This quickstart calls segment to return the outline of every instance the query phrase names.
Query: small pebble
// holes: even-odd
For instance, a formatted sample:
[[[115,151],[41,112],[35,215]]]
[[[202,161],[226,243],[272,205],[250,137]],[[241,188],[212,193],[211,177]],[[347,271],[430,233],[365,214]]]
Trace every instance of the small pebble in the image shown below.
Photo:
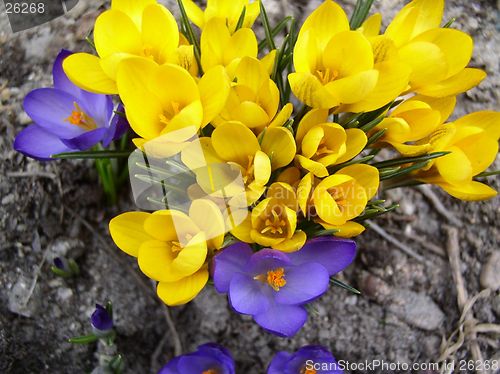
[[[490,257],[486,263],[483,267],[481,274],[480,280],[482,287],[491,289],[495,291],[500,289],[500,251],[496,250]]]

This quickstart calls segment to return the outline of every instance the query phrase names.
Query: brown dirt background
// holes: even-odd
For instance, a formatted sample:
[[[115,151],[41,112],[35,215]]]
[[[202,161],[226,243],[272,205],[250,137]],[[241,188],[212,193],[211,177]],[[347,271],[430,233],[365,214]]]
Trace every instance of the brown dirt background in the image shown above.
[[[107,233],[107,221],[118,213],[132,208],[128,190],[122,192],[120,206],[107,207],[103,201],[95,170],[89,161],[39,163],[14,152],[12,146],[14,135],[30,122],[22,108],[23,97],[31,89],[51,85],[50,71],[53,59],[61,48],[81,50],[86,48],[83,38],[91,27],[103,1],[80,0],[80,4],[67,15],[40,27],[13,35],[8,25],[3,6],[0,7],[0,339],[0,373],[82,373],[92,371],[96,361],[97,345],[77,346],[67,343],[66,338],[89,332],[88,318],[95,302],[113,301],[116,318],[118,350],[126,357],[126,373],[153,373],[173,355],[173,339],[165,321],[164,309],[140,285],[153,289],[144,277],[140,284],[130,271],[139,273],[133,260],[115,248]],[[273,354],[282,349],[292,350],[306,344],[322,344],[330,347],[337,358],[352,362],[377,359],[389,362],[435,362],[441,353],[440,343],[457,328],[461,312],[457,304],[457,290],[446,251],[449,230],[454,227],[419,190],[392,190],[384,196],[391,201],[401,201],[401,208],[395,213],[376,221],[380,226],[425,258],[424,263],[407,255],[370,229],[359,238],[359,254],[355,263],[343,275],[344,280],[362,290],[364,295],[357,296],[335,287],[312,306],[308,323],[294,339],[281,339],[267,334],[248,318],[229,311],[225,297],[208,288],[193,303],[171,310],[185,353],[202,343],[214,340],[233,351],[239,373],[263,373]],[[450,216],[458,220],[460,271],[470,298],[488,285],[493,288],[499,285],[500,199],[477,203],[461,202],[433,189]],[[476,39],[473,66],[484,68],[490,76],[479,87],[461,96],[455,116],[479,109],[498,109],[500,43],[498,9],[496,1],[476,1],[455,0],[447,2],[446,19],[457,16],[456,27],[469,33]],[[500,323],[500,298],[498,288],[475,304],[472,310],[478,323]],[[265,4],[273,21],[283,15],[285,7],[300,19],[318,5],[318,1],[288,1],[266,0]],[[73,280],[55,278],[49,271],[50,260],[61,253],[75,258],[82,269],[81,277]],[[479,333],[476,340],[484,359],[500,360],[499,334]],[[396,0],[378,0],[373,8],[383,11],[385,24],[405,2]],[[454,356],[455,360],[472,359],[470,335]],[[341,1],[350,15],[354,1]],[[500,179],[490,177],[490,183],[498,189]],[[480,282],[481,274],[491,280]],[[32,295],[26,298],[32,286]]]

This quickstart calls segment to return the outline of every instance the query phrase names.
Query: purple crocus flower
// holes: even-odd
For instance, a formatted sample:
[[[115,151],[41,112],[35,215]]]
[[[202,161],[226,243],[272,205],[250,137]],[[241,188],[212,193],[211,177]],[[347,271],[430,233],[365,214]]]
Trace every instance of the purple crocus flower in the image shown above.
[[[268,367],[267,374],[295,374],[310,373],[339,374],[343,373],[330,351],[322,346],[309,345],[301,348],[294,353],[282,351],[276,354]]]
[[[99,304],[96,304],[96,310],[92,313],[91,318],[91,324],[93,328],[95,333],[104,334],[108,333],[112,330],[113,326],[113,321],[112,317],[106,308]]]
[[[270,332],[280,336],[293,337],[307,320],[307,313],[304,305],[321,296],[328,288],[330,277],[347,267],[354,259],[357,247],[353,241],[327,237],[320,237],[307,242],[301,250],[291,253],[285,253],[270,249],[264,249],[254,253],[248,244],[238,243],[230,246],[214,257],[213,279],[217,292],[228,293],[230,304],[239,313],[252,315],[257,324]]]
[[[234,361],[229,351],[220,345],[213,343],[210,343],[199,346],[196,352],[191,353],[179,356],[172,360],[159,371],[159,374],[192,374],[196,373],[203,374],[235,374],[235,366]]]
[[[14,142],[14,149],[30,157],[40,160],[50,160],[52,155],[65,152],[84,151],[101,142],[105,148],[109,145],[111,141],[122,136],[129,126],[124,118],[113,113],[113,104],[111,96],[91,93],[80,89],[70,81],[64,72],[62,66],[63,60],[73,52],[62,50],[56,58],[53,68],[53,75],[54,87],[35,89],[26,96],[24,102],[24,109],[34,123],[26,128],[18,134]]]

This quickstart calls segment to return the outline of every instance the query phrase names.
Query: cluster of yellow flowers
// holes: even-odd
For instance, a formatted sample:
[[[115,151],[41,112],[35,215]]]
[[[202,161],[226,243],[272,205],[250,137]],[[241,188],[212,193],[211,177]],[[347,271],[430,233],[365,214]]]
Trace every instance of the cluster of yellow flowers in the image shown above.
[[[181,32],[170,10],[152,0],[113,0],[111,7],[97,18],[94,31],[96,55],[81,53],[72,54],[64,62],[64,71],[75,84],[92,92],[119,95],[132,128],[138,136],[134,141],[137,147],[158,157],[178,157],[196,176],[196,182],[186,191],[193,201],[187,211],[168,209],[151,213],[131,212],[120,215],[110,222],[112,238],[123,251],[137,258],[142,272],[159,282],[158,295],[169,305],[181,304],[193,299],[208,281],[209,259],[229,236],[259,248],[267,247],[286,252],[298,251],[318,230],[343,237],[354,237],[365,229],[359,219],[379,189],[382,170],[369,163],[381,148],[389,146],[408,159],[407,166],[420,156],[444,152],[411,173],[397,174],[416,181],[439,185],[450,194],[463,200],[477,200],[493,197],[497,191],[473,179],[495,161],[500,133],[500,113],[486,111],[474,113],[453,122],[445,123],[455,106],[455,96],[479,84],[487,75],[481,70],[467,67],[472,55],[473,41],[466,33],[441,25],[445,0],[413,0],[401,10],[381,34],[381,14],[373,14],[353,30],[343,9],[331,0],[327,0],[308,16],[298,33],[289,32],[281,48],[273,49],[273,30],[265,27],[267,39],[259,43],[252,27],[263,8],[259,1],[239,0],[209,0],[205,11],[190,0],[179,1],[182,14],[200,29],[200,39],[196,38],[189,22],[182,23]],[[244,190],[243,200],[233,181],[219,182],[228,175],[213,169],[208,174],[202,166],[222,164],[237,172]],[[297,99],[290,100],[289,89]],[[223,192],[213,184],[224,185]],[[263,24],[268,18],[262,13]]]

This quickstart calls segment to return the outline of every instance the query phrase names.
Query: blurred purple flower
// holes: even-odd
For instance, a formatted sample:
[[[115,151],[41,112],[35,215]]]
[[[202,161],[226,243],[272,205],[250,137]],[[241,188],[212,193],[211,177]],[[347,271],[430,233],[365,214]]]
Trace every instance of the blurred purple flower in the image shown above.
[[[239,313],[252,315],[257,324],[270,332],[280,336],[291,337],[296,334],[306,321],[307,315],[304,305],[321,296],[328,288],[330,277],[347,267],[354,259],[357,247],[353,241],[327,237],[321,237],[308,241],[301,250],[291,253],[285,253],[270,249],[264,249],[254,253],[248,244],[238,243],[230,246],[214,257],[213,279],[217,292],[228,293],[230,304]]]
[[[294,353],[282,351],[276,354],[268,367],[267,374],[291,374],[308,373],[341,374],[344,372],[339,368],[335,359],[329,350],[322,346],[309,345],[301,348]]]
[[[93,328],[96,333],[107,333],[111,331],[113,327],[113,322],[112,317],[109,313],[106,308],[99,304],[96,304],[96,308],[91,317],[91,323]]]
[[[53,68],[53,75],[54,87],[35,89],[26,96],[24,102],[24,109],[34,123],[26,128],[18,134],[14,142],[14,149],[30,157],[40,160],[51,160],[51,156],[60,153],[87,150],[101,141],[104,147],[109,146],[110,142],[122,136],[128,128],[128,123],[125,118],[113,113],[113,104],[111,96],[96,94],[80,89],[69,80],[63,71],[62,64],[63,60],[73,52],[62,50],[56,58]]]
[[[179,356],[172,360],[159,371],[159,374],[191,374],[195,373],[206,374],[235,374],[235,364],[230,352],[220,345],[213,343],[209,343],[199,346],[196,352],[191,353]]]

